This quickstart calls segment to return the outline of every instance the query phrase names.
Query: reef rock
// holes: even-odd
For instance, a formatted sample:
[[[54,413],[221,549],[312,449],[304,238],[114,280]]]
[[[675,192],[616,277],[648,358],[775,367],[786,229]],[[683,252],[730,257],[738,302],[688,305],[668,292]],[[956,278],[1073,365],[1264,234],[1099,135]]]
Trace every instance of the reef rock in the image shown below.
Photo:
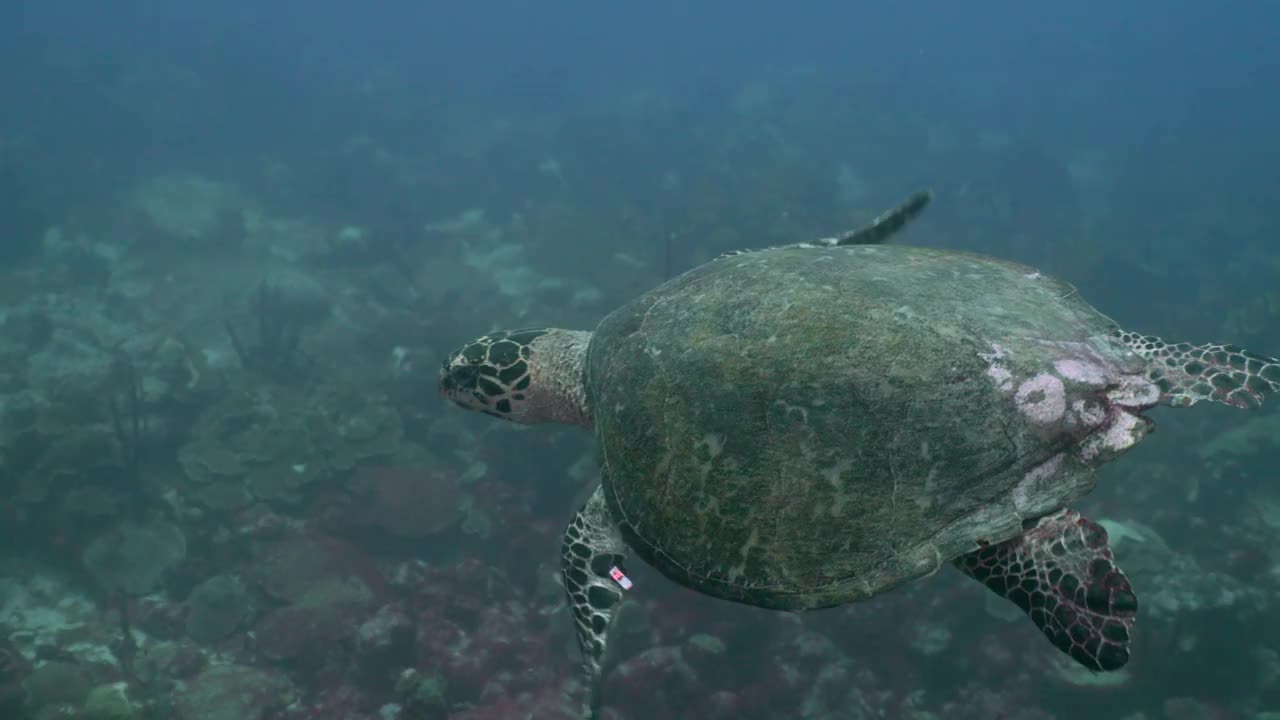
[[[193,589],[186,602],[187,612],[186,633],[189,638],[201,643],[213,643],[228,637],[243,625],[252,616],[252,600],[248,590],[238,579],[228,575],[217,575],[202,582]]]
[[[462,495],[458,479],[451,475],[422,468],[383,466],[357,468],[350,485],[356,496],[353,506],[343,514],[343,519],[352,525],[376,528],[396,537],[412,539],[423,538],[449,529],[459,516]]]
[[[296,606],[315,607],[339,604],[372,602],[385,585],[372,559],[351,544],[326,536],[302,535],[279,542],[266,548],[258,557],[252,572],[264,591],[273,598]]]
[[[177,720],[265,720],[295,701],[297,694],[291,683],[282,676],[239,665],[219,665],[209,667],[190,681],[183,691],[174,694]]]
[[[181,530],[167,522],[155,521],[143,526],[126,521],[105,533],[88,545],[82,554],[83,565],[104,589],[134,595],[142,595],[157,589],[166,571],[180,563],[186,556],[186,540]]]

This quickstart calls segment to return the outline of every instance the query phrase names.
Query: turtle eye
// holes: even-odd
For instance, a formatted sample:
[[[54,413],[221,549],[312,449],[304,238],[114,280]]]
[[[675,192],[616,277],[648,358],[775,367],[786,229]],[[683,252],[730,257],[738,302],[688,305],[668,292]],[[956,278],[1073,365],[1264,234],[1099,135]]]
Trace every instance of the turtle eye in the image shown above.
[[[479,375],[479,370],[475,365],[467,364],[453,368],[451,374],[454,381],[457,386],[464,389],[475,389]]]

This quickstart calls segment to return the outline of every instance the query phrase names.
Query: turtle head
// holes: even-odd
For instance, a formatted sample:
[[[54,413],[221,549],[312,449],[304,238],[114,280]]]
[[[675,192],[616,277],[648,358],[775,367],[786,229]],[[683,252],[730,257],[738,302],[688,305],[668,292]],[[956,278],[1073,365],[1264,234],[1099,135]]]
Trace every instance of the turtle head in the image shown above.
[[[519,423],[565,422],[582,425],[589,424],[583,381],[584,354],[591,333],[545,328],[497,332],[479,337],[465,344],[448,356],[441,369],[438,388],[440,396],[464,408]]]

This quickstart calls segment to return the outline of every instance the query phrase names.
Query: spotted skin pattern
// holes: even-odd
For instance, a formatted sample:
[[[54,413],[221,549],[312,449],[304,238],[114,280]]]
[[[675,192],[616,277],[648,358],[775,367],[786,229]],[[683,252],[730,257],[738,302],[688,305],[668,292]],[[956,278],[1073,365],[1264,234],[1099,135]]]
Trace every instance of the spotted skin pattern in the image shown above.
[[[498,418],[507,419],[525,398],[531,382],[530,362],[532,342],[551,331],[546,327],[499,332],[477,338],[454,353],[444,363],[440,385],[442,392],[461,407],[479,411]]]
[[[1136,597],[1124,572],[1114,563],[1105,528],[1068,509],[1041,519],[1023,535],[998,544],[987,545],[955,560],[956,567],[1021,608],[1054,645],[1084,667],[1096,671],[1113,671],[1125,666],[1130,656],[1130,643],[1138,606]]]
[[[1160,388],[1162,402],[1175,407],[1186,407],[1203,400],[1215,401],[1240,408],[1259,406],[1266,394],[1280,393],[1280,360],[1254,353],[1232,345],[1208,344],[1168,343],[1157,337],[1117,330],[1115,335],[1138,355],[1148,361],[1147,378]]]
[[[622,597],[620,586],[608,575],[611,568],[622,568],[628,549],[609,516],[602,488],[598,487],[573,518],[562,540],[561,560],[563,581],[575,622],[583,664],[583,673],[589,688],[588,708],[584,711],[588,717],[597,717],[600,707],[600,688],[609,632]]]

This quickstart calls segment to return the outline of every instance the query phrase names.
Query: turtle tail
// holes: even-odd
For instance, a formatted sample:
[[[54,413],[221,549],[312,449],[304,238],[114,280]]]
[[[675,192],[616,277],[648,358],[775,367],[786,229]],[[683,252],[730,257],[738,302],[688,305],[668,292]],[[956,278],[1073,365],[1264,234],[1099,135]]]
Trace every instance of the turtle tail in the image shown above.
[[[1157,337],[1117,330],[1115,335],[1148,363],[1147,377],[1161,390],[1160,403],[1176,407],[1190,406],[1202,400],[1210,400],[1241,408],[1256,407],[1266,395],[1280,393],[1280,359],[1257,354],[1232,345],[1215,344],[1195,345],[1188,343],[1168,343]]]

